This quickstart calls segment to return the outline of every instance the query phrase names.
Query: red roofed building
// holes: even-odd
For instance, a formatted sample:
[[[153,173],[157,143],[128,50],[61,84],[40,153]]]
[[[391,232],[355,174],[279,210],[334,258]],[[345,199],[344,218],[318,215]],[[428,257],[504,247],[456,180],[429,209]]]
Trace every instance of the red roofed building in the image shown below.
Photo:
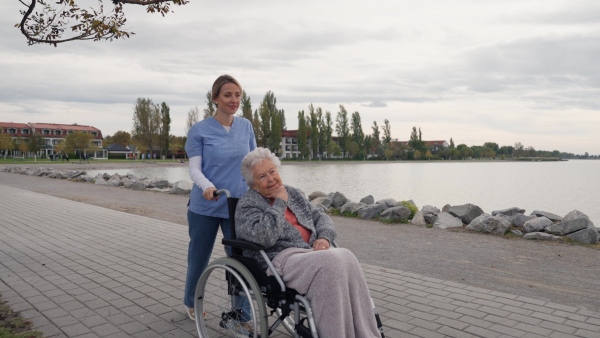
[[[101,131],[95,127],[73,124],[32,123],[26,123],[0,122],[0,133],[9,134],[12,138],[25,139],[35,134],[42,136],[44,143],[42,154],[47,155],[56,153],[55,147],[64,141],[67,135],[76,132],[82,132],[89,133],[94,137],[90,143],[93,147],[102,148],[103,138]],[[106,151],[99,151],[91,156],[98,158],[105,158]]]

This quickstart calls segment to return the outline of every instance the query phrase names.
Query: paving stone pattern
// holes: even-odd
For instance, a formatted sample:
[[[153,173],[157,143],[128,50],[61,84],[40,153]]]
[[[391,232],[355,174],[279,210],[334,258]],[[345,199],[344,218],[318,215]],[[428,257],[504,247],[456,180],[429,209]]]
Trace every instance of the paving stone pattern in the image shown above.
[[[188,320],[183,311],[182,299],[185,275],[188,237],[186,227],[176,224],[111,210],[28,191],[0,185],[0,292],[12,308],[33,321],[35,328],[48,337],[197,337],[194,321]],[[406,272],[364,264],[364,268],[373,298],[382,317],[387,337],[600,337],[600,314],[583,309],[469,286]],[[223,250],[217,249],[214,256],[222,255]],[[274,337],[288,336],[280,331]]]

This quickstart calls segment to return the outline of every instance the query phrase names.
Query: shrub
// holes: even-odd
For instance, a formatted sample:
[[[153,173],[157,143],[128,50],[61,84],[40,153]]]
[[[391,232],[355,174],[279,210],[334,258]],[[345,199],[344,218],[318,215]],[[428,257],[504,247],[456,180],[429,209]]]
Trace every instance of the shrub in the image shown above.
[[[412,219],[418,211],[418,209],[416,205],[415,204],[408,201],[401,201],[401,204],[409,209],[411,213],[409,219]]]

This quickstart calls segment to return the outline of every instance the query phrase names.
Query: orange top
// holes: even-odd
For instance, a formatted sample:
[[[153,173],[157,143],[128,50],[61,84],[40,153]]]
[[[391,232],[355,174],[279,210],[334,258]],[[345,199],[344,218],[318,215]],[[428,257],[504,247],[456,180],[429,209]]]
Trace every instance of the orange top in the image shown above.
[[[284,215],[285,219],[299,231],[304,241],[307,243],[309,242],[311,234],[311,231],[305,228],[299,224],[297,219],[293,212],[287,207],[284,213]],[[269,199],[269,201],[271,205],[274,203],[274,199]]]

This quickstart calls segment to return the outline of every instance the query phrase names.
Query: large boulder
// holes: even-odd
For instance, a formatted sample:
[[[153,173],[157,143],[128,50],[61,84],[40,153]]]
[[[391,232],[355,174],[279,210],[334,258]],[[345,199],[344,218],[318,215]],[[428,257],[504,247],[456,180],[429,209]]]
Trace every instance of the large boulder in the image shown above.
[[[554,224],[555,223],[562,221],[562,217],[555,214],[543,211],[535,210],[531,213],[531,216],[542,217],[542,216],[547,218],[551,220]]]
[[[382,204],[389,208],[397,206],[397,202],[398,203],[395,199],[390,198],[386,198],[386,199],[379,200],[375,203],[380,204]]]
[[[372,195],[370,195],[363,197],[360,201],[360,203],[363,203],[368,205],[373,204],[375,203],[374,198]]]
[[[106,185],[106,181],[103,176],[102,174],[98,174],[94,179],[94,184],[99,185]]]
[[[594,244],[598,243],[598,231],[595,227],[591,227],[566,235],[570,238],[577,242],[587,244]]]
[[[387,207],[385,204],[381,203],[374,203],[376,204],[369,205],[359,210],[358,211],[358,217],[365,219],[371,219],[376,217],[380,215]]]
[[[517,227],[521,228],[528,221],[534,218],[535,218],[535,216],[531,216],[525,215],[521,213],[518,213],[511,216],[510,217],[511,224]]]
[[[140,191],[144,190],[148,187],[147,186],[144,182],[145,181],[136,181],[131,185],[130,189]]]
[[[476,218],[485,213],[483,211],[480,207],[469,203],[464,205],[452,206],[448,211],[450,214],[461,219],[464,224],[469,224]]]
[[[324,192],[320,191],[315,191],[309,195],[308,196],[309,201],[311,201],[319,197],[323,197],[327,195]]]
[[[110,186],[117,187],[123,185],[123,181],[122,183],[121,178],[118,174],[114,174],[110,179],[106,181],[106,184]]]
[[[428,224],[434,224],[437,219],[439,213],[440,215],[440,210],[437,208],[433,206],[429,205],[426,205],[422,207],[421,212],[423,216],[423,217]]]
[[[193,183],[191,181],[181,180],[179,181],[174,183],[172,188],[170,189],[171,194],[182,195],[189,195],[193,187]]]
[[[328,196],[324,196],[322,197],[318,197],[310,201],[313,205],[322,205],[325,210],[329,208],[331,206],[332,202],[331,198],[327,197]]]
[[[345,203],[340,209],[340,213],[344,214],[348,213],[352,214],[356,213],[361,209],[367,206],[366,204],[349,201],[350,202]]]
[[[463,226],[462,220],[450,214],[445,212],[442,212],[437,215],[436,220],[433,224],[433,227],[442,229],[453,228],[462,228]]]
[[[587,215],[577,210],[573,210],[565,216],[560,224],[563,234],[569,234],[583,229],[590,228],[594,228],[594,225]]]
[[[153,188],[164,189],[169,188],[169,184],[168,180],[158,179],[154,179],[156,180],[150,180],[150,181],[147,185],[148,188]]]
[[[525,233],[536,232],[540,232],[544,231],[547,227],[553,224],[551,220],[545,217],[536,217],[524,223],[523,228],[523,232]]]
[[[510,227],[510,223],[505,217],[492,216],[488,214],[482,214],[470,222],[470,224],[465,228],[472,230],[478,231],[480,232],[500,235],[504,235],[508,231]]]
[[[410,218],[411,212],[407,207],[403,206],[397,206],[391,208],[385,209],[379,216],[380,220],[396,222],[399,221],[406,222]]]
[[[524,214],[525,211],[526,210],[515,207],[510,208],[492,211],[492,216],[495,216],[499,214],[503,214],[507,216],[512,216],[516,214]]]
[[[332,204],[331,207],[338,209],[342,206],[349,201],[345,196],[345,195],[339,192],[335,192],[332,197],[331,200],[332,200]]]
[[[426,226],[427,224],[426,220],[425,220],[421,211],[418,211],[410,222],[412,224],[422,226]]]

